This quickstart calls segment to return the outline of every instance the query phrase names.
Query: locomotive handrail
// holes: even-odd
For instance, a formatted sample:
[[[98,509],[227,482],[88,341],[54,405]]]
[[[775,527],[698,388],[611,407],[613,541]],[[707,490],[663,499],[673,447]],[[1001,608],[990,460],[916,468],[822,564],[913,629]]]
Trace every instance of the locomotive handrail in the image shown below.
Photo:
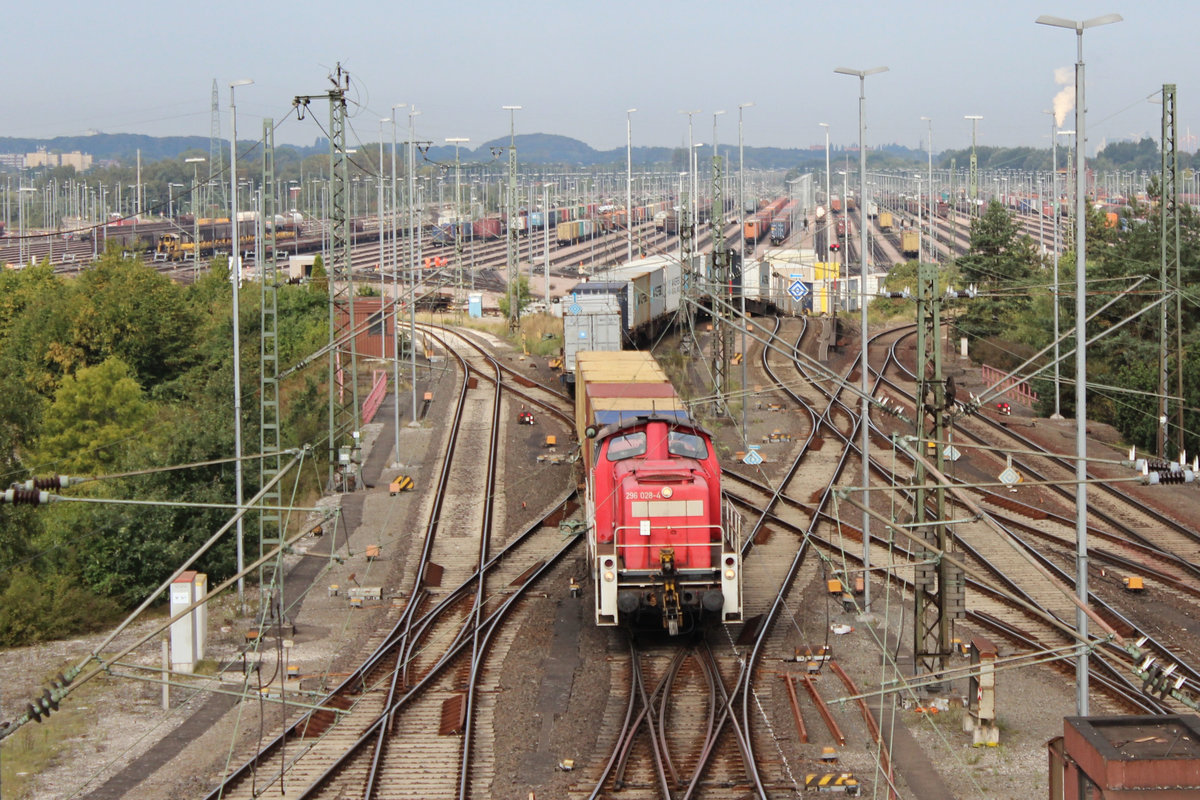
[[[721,531],[724,537],[724,532],[722,526],[710,524],[697,524],[695,525],[651,525],[648,530],[655,531],[671,530],[686,531],[691,531],[700,530],[709,531],[714,529]],[[647,535],[642,532],[641,526],[636,526],[622,525],[613,528],[614,534],[624,531],[633,531],[641,535]],[[624,545],[627,546],[645,546],[649,547],[656,546],[661,547],[664,545]],[[715,542],[710,541],[709,544],[715,544]]]

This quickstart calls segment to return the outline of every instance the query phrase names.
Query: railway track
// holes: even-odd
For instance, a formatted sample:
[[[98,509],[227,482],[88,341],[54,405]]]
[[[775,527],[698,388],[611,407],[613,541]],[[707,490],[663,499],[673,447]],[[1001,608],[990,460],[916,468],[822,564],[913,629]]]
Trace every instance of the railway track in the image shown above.
[[[1053,618],[1070,619],[1074,608],[1058,590],[1046,591],[1048,584],[1045,573],[1030,569],[1028,561],[1009,548],[995,546],[996,538],[993,532],[985,529],[973,536],[970,524],[960,524],[955,527],[956,537],[978,565],[987,570],[1001,586],[1007,586],[1007,591],[1016,592],[1018,586],[1033,587],[1041,596],[1031,596],[1026,589],[1019,589],[1028,605],[1039,608]],[[1118,688],[1117,693],[1135,694],[1127,684],[1131,665],[1126,657],[1117,675],[1100,677],[1104,680],[1126,685]],[[889,479],[893,485],[905,485],[912,476],[902,471]],[[1011,611],[980,609],[984,615],[1003,620]],[[1122,619],[1120,624],[1128,637],[1140,633],[1137,627]],[[1069,585],[1069,578],[1058,574],[1059,585]],[[1008,616],[1007,623],[1017,629],[1020,623]],[[1107,607],[1104,611],[1115,619],[1120,617]],[[1175,654],[1164,651],[1176,664],[1179,660]],[[888,471],[877,465],[876,470],[887,477]],[[1114,671],[1110,664],[1101,668]],[[981,596],[988,593],[981,590]]]
[[[497,478],[496,459],[504,392],[523,391],[504,386],[497,364],[444,330],[425,331],[459,359],[461,386],[457,410],[449,430],[438,486],[429,499],[427,530],[410,543],[421,556],[408,559],[406,603],[387,614],[391,629],[375,635],[373,654],[320,706],[345,708],[343,714],[310,715],[289,723],[284,732],[245,765],[233,771],[209,797],[251,797],[266,785],[291,797],[336,797],[347,791],[357,797],[486,797],[494,770],[489,756],[496,727],[492,699],[499,678],[496,668],[515,641],[517,626],[509,622],[520,613],[522,594],[569,552],[577,540],[563,540],[554,528],[542,528],[540,518],[522,531],[499,519],[490,500],[504,491]],[[492,375],[491,390],[469,388],[482,372]],[[550,509],[552,515],[567,500],[569,490]]]
[[[1061,643],[1061,631],[1044,624],[1040,630],[1029,630],[1038,627],[1025,616],[1016,615],[1009,604],[999,605],[1004,595],[981,584],[970,592],[973,623],[991,630],[1003,632],[1014,640],[1022,636],[1027,646],[1042,649],[1066,646],[1053,643],[1056,636]],[[1096,679],[1098,685],[1111,696],[1113,707],[1121,709],[1134,709],[1143,713],[1164,707],[1142,696],[1129,683],[1129,663],[1115,666],[1103,664],[1097,668]],[[989,554],[974,550],[977,563],[988,563],[994,581],[1017,570],[1009,555]],[[847,551],[846,540],[821,539],[811,531],[805,535],[815,541],[821,541],[842,560],[853,562],[856,558]],[[793,506],[792,516],[811,515],[814,519],[822,515],[821,510],[813,504],[790,499],[788,504]],[[748,508],[766,508],[769,501],[765,498],[778,494],[777,490],[764,488],[745,500]],[[793,523],[772,512],[772,525],[777,528],[787,526]],[[897,550],[893,546],[888,554],[890,559],[897,559]],[[904,570],[901,566],[893,580],[900,580]],[[1073,611],[1073,607],[1068,606],[1057,609],[1062,613]],[[908,560],[911,564],[911,557],[906,556],[900,561]],[[813,411],[814,419],[820,412]]]

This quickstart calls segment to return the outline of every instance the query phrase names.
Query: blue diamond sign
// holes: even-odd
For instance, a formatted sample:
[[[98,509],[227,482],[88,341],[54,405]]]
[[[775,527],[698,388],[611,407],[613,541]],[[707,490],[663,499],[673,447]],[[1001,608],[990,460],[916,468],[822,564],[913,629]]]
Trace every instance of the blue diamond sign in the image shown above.
[[[798,303],[807,295],[809,290],[803,282],[799,280],[795,280],[788,286],[787,291],[794,301]]]
[[[572,315],[578,315],[582,313],[582,308],[577,301],[577,295],[573,293],[571,296],[571,304],[568,308],[568,313]]]
[[[750,450],[745,455],[742,460],[745,465],[756,466],[763,463],[763,459],[757,450]]]

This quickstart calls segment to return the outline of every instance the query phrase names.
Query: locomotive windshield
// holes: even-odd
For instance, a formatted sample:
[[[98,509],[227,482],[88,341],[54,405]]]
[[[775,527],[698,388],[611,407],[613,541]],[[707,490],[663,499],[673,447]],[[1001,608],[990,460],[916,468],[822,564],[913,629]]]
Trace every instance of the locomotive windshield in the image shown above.
[[[680,431],[670,431],[668,439],[668,452],[672,455],[700,460],[707,458],[708,453],[705,441],[701,436]]]
[[[647,448],[647,440],[644,430],[624,435],[612,437],[609,441],[607,455],[609,461],[617,461],[644,455]]]

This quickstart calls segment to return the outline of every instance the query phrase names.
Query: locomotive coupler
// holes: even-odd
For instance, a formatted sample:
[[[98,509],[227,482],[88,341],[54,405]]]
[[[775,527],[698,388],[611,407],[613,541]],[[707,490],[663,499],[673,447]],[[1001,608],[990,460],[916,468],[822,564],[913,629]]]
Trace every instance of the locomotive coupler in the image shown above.
[[[660,564],[664,578],[663,589],[663,604],[664,624],[670,635],[675,636],[679,631],[679,623],[681,612],[678,591],[676,587],[675,578],[674,551],[670,548],[660,549]]]

